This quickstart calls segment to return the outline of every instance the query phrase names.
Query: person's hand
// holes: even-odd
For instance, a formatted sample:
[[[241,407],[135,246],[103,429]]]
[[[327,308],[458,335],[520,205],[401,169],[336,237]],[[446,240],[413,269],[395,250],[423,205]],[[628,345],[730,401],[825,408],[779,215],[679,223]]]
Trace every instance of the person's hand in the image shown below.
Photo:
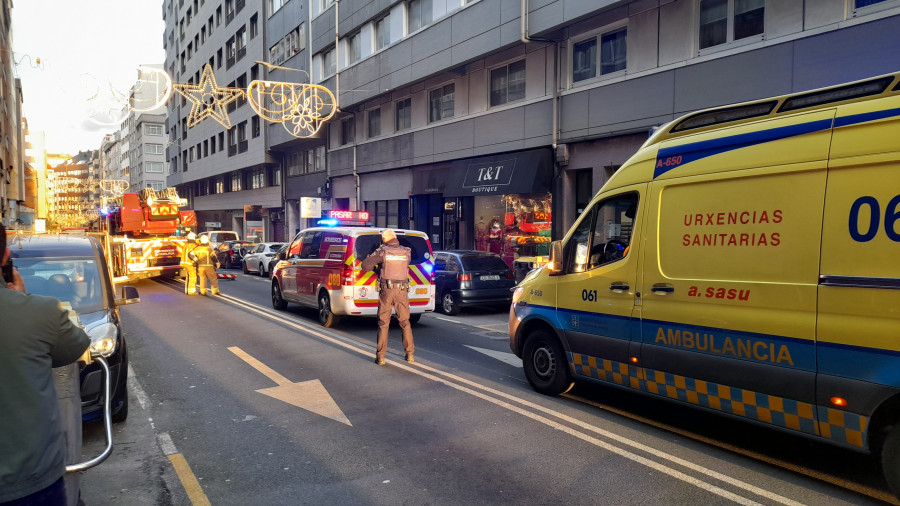
[[[27,293],[24,281],[16,267],[13,267],[13,283],[7,283],[7,288],[10,289],[19,291],[23,293]]]

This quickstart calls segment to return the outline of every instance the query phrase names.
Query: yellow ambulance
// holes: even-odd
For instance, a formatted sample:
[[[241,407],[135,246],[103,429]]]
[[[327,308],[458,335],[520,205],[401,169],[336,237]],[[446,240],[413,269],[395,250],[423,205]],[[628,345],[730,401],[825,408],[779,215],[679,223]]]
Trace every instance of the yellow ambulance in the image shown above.
[[[885,474],[895,494],[900,490],[900,77],[899,73],[833,87],[697,112],[662,127],[611,177],[562,240],[552,244],[550,263],[528,275],[514,292],[509,329],[511,350],[522,358],[526,377],[536,391],[553,395],[567,391],[575,380],[593,380],[684,403],[881,456]]]

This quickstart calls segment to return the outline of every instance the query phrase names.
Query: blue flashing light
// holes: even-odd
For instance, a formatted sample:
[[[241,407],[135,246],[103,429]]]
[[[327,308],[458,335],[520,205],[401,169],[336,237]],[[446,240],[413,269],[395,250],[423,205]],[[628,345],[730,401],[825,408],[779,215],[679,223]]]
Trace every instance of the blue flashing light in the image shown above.
[[[322,219],[318,220],[317,224],[321,226],[328,226],[333,227],[338,225],[339,224],[339,220],[335,219]]]
[[[108,207],[105,206],[100,209],[100,213],[105,216],[109,214],[109,210]]]
[[[430,262],[426,262],[423,267],[424,270],[429,274],[431,274],[434,268],[434,265]]]

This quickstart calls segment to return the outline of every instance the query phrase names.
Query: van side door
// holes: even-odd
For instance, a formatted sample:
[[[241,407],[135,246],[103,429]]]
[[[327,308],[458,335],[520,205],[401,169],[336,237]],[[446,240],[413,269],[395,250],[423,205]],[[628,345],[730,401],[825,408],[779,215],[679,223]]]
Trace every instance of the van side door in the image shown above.
[[[817,399],[822,411],[822,435],[838,443],[865,448],[868,444],[865,431],[870,416],[881,403],[900,389],[900,262],[900,117],[896,113],[900,105],[900,96],[878,101],[879,109],[873,112],[872,101],[842,106],[837,115],[828,170],[818,295],[818,364]],[[831,400],[837,397],[846,400],[845,406],[838,406]]]
[[[302,232],[297,234],[285,252],[285,261],[280,268],[281,276],[282,295],[286,300],[297,301],[297,279],[300,262],[300,254],[302,250],[303,238],[309,232]]]
[[[639,327],[633,315],[637,298],[639,263],[637,254],[632,254],[632,245],[640,235],[641,221],[638,217],[646,190],[646,184],[638,184],[619,189],[601,196],[583,213],[573,229],[564,248],[564,274],[557,277],[557,325],[565,334],[575,375],[614,381],[602,364],[613,362],[628,364],[633,340],[639,340]]]
[[[308,305],[315,305],[316,301],[316,295],[315,291],[323,262],[319,257],[319,253],[322,242],[323,232],[314,230],[304,233],[302,249],[300,255],[299,265],[297,279],[297,286],[298,302]]]
[[[819,253],[831,121],[833,110],[717,130],[678,140],[660,150],[660,156],[674,156],[689,161],[669,171],[659,170],[650,186],[647,238],[644,247],[642,302],[642,347],[640,360],[646,380],[642,388],[651,393],[809,434],[817,434],[815,402],[816,359],[815,332]]]

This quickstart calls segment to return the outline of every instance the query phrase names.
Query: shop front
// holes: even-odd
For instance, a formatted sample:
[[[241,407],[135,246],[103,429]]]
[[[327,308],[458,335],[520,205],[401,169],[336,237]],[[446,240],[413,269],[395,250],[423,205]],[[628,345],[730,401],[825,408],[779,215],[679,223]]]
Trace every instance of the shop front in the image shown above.
[[[551,190],[553,167],[550,149],[538,149],[462,160],[453,162],[449,178],[443,189],[443,205],[441,221],[445,249],[473,249],[498,253],[516,272],[530,270],[534,265],[546,261],[551,240],[552,218],[552,199]]]

